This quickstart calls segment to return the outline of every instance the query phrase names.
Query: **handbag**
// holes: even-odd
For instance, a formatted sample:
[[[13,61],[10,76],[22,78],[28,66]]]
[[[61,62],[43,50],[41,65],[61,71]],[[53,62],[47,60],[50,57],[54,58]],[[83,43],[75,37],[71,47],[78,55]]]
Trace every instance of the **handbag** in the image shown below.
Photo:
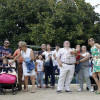
[[[50,67],[50,59],[48,62],[47,60],[44,64],[45,67]]]

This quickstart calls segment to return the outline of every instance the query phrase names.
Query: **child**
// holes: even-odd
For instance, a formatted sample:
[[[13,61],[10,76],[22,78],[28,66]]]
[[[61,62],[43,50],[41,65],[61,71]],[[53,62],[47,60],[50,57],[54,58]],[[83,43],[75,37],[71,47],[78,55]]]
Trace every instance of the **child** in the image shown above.
[[[3,67],[5,68],[1,71],[3,72],[11,74],[11,73],[15,72],[15,70],[11,68],[9,67],[12,67],[8,64],[8,60],[9,59],[5,58],[4,57],[2,67]],[[8,67],[8,68],[7,69],[7,67]]]
[[[39,85],[39,80],[40,78],[42,88],[44,88],[43,81],[43,75],[44,67],[44,63],[42,59],[42,55],[39,55],[39,59],[35,61],[37,62],[35,64],[36,68],[37,78],[37,88],[39,88],[38,83]]]

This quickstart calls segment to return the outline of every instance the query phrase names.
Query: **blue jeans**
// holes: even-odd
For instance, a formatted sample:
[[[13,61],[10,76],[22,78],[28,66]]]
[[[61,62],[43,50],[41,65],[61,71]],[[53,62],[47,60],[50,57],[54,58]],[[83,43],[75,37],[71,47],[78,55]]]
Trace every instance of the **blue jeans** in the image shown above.
[[[39,83],[39,78],[41,82],[41,86],[43,86],[43,71],[39,71],[39,74],[37,76],[37,87]]]
[[[75,66],[75,73],[78,74],[81,68],[81,63],[77,64]],[[77,60],[78,61],[81,59]]]
[[[50,82],[51,86],[52,84],[52,81],[54,81],[54,84],[53,85],[55,85],[55,71],[57,70],[59,76],[60,72],[60,68],[59,70],[58,66],[53,66],[53,74],[54,78],[51,77]]]

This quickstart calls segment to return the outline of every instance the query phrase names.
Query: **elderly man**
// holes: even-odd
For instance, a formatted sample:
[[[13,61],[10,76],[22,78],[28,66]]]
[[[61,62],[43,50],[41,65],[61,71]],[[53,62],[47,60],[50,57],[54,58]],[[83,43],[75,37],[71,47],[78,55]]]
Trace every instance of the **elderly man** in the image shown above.
[[[60,66],[60,74],[58,82],[57,93],[61,93],[65,85],[65,92],[70,93],[71,93],[70,87],[70,83],[72,80],[74,73],[75,65],[76,61],[76,57],[74,56],[78,53],[76,51],[70,48],[70,44],[69,41],[65,41],[64,44],[64,48],[61,48],[59,51],[58,55],[57,60]]]
[[[4,41],[4,46],[0,46],[0,65],[2,65],[2,61],[5,57],[9,59],[13,57],[11,56],[12,54],[12,50],[8,47],[10,46],[10,42],[7,40]]]

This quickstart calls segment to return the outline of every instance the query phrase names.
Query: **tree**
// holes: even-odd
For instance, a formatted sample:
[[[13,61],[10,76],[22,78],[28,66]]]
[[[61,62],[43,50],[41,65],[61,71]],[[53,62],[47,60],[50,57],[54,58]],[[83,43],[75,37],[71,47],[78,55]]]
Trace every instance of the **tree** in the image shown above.
[[[97,29],[96,25],[94,25],[94,21],[100,20],[99,16],[98,14],[94,12],[94,8],[88,3],[87,3],[83,0],[63,0],[59,2],[57,2],[54,0],[0,0],[0,44],[2,44],[5,38],[9,39],[11,42],[11,47],[16,49],[18,41],[23,40],[27,42],[29,44],[40,45],[43,43],[50,43],[53,47],[56,43],[60,43],[62,45],[65,40],[69,40],[71,43],[73,47],[77,44],[87,44],[87,39],[91,37],[96,37],[97,34],[100,34],[100,31],[94,31],[100,28],[99,24]]]

